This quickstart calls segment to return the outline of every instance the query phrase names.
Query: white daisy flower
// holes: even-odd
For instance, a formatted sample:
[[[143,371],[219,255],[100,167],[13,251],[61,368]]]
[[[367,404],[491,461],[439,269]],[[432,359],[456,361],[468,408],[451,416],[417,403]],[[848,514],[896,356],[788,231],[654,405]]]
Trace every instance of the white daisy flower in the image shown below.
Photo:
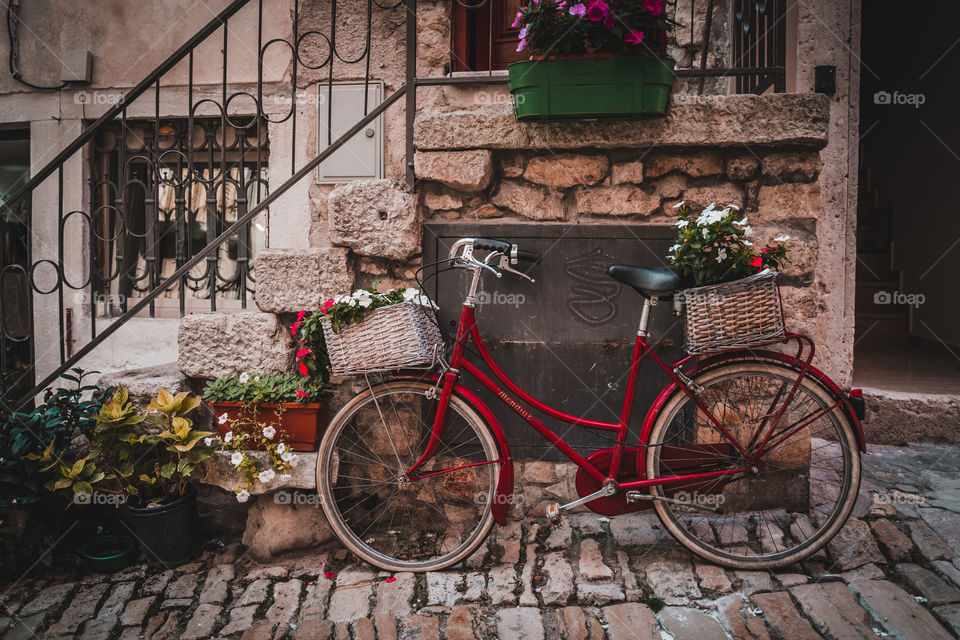
[[[675,244],[669,248],[669,251],[672,252],[676,252],[682,246],[679,244]]]
[[[239,503],[244,503],[248,501],[250,494],[245,488],[241,490],[236,493],[236,498]]]
[[[278,444],[277,449],[277,453],[278,455],[282,455],[286,450],[286,444],[282,442]]]
[[[234,452],[231,457],[231,464],[236,467],[242,464],[244,460],[244,454],[241,452]]]
[[[257,375],[253,377],[254,382],[260,382],[260,377],[261,376]]]
[[[276,475],[273,469],[266,469],[258,474],[258,478],[260,482],[265,483],[270,481],[274,479]]]
[[[239,377],[239,381],[243,384],[247,384],[249,380],[250,376],[247,372],[243,372]]]
[[[293,454],[293,453],[288,451],[284,453],[280,456],[282,461],[288,463],[292,464],[295,458]]]
[[[268,439],[272,439],[276,435],[276,431],[275,427],[269,425],[264,428],[262,432],[264,437]]]
[[[684,228],[689,225],[689,221],[685,219],[681,219],[676,222],[674,226],[678,228]]]
[[[734,225],[743,227],[747,225],[748,223],[748,219],[745,215],[744,219],[732,221]]]
[[[366,298],[361,298],[358,302],[359,306],[365,308],[369,307],[372,303],[372,299],[369,297],[364,297]]]
[[[727,253],[726,248],[721,248],[715,260],[719,263],[723,261],[723,260],[727,258]]]
[[[405,301],[409,301],[415,298],[419,297],[419,290],[414,288],[407,288],[404,292],[403,297]]]

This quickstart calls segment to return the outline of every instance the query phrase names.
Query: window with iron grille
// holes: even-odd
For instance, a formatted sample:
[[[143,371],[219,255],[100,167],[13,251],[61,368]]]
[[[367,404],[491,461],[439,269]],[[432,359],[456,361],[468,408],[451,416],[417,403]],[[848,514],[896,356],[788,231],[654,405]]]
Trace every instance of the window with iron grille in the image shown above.
[[[92,285],[91,312],[101,316],[117,315],[127,308],[127,303],[152,289],[267,195],[267,124],[254,118],[231,118],[225,121],[221,118],[150,121],[128,120],[98,134],[90,154],[91,204],[90,228]],[[150,316],[171,317],[192,311],[244,309],[254,293],[252,262],[258,250],[268,245],[270,212],[266,210],[194,269],[150,307]]]

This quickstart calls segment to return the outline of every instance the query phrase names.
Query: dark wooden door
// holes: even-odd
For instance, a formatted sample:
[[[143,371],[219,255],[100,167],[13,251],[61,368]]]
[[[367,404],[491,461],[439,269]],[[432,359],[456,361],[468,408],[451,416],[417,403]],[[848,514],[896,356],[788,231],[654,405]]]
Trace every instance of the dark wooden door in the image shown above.
[[[502,278],[484,277],[476,309],[477,323],[496,363],[522,388],[540,401],[574,415],[617,423],[620,415],[642,302],[640,294],[606,276],[606,268],[613,263],[661,265],[675,234],[669,227],[547,224],[500,225],[454,223],[425,225],[424,265],[448,255],[449,247],[460,237],[487,236],[513,240],[522,248],[544,253],[543,263],[531,269],[535,284],[506,273]],[[563,459],[537,432],[467,375],[463,383],[481,395],[499,419],[507,433],[513,453],[520,458]],[[469,279],[464,270],[452,270],[429,281],[427,292],[438,301],[441,327],[453,333]],[[681,325],[668,303],[655,307],[650,328],[660,357],[672,362],[680,357]],[[636,442],[647,408],[669,378],[652,360],[642,365],[628,441]],[[590,430],[536,415],[582,453],[612,446],[612,442]],[[471,361],[486,369],[476,356],[468,355]]]

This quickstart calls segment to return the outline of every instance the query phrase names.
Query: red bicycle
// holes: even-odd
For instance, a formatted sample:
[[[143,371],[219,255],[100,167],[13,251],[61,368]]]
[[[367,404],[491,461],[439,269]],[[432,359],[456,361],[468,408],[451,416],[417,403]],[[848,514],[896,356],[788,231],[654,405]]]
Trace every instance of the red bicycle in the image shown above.
[[[512,266],[521,261],[539,263],[539,256],[500,239],[464,238],[453,244],[448,263],[473,273],[450,358],[439,373],[407,375],[368,387],[340,410],[327,429],[319,450],[317,473],[318,494],[332,529],[347,547],[374,566],[393,571],[427,571],[447,567],[467,558],[482,542],[495,521],[503,525],[513,491],[513,468],[509,444],[494,414],[460,379],[465,372],[500,399],[576,465],[578,499],[548,509],[550,517],[582,504],[600,514],[615,515],[653,507],[666,529],[695,555],[739,570],[788,566],[818,551],[841,529],[855,504],[860,480],[860,452],[866,447],[857,415],[863,416],[860,391],[845,392],[810,364],[814,346],[808,337],[788,333],[784,341],[797,343],[797,355],[750,349],[666,363],[647,344],[650,308],[680,289],[680,279],[669,269],[613,265],[607,274],[637,290],[644,298],[622,411],[616,424],[571,415],[542,403],[513,383],[492,359],[474,321],[475,298],[483,272],[511,273],[533,280]],[[671,379],[646,413],[637,444],[626,443],[640,365],[651,358]],[[568,424],[615,433],[616,445],[583,457],[520,403]],[[475,349],[496,380],[486,375],[466,355]],[[487,252],[482,261],[475,252]]]

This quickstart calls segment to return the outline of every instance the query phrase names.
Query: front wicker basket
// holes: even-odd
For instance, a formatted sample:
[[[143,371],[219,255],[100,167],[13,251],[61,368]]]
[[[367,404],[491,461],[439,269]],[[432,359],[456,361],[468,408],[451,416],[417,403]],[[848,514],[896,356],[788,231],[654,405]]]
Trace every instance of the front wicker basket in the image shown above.
[[[413,302],[404,302],[374,310],[359,323],[341,327],[340,333],[335,333],[328,318],[321,319],[333,375],[352,375],[401,369],[428,368],[435,362],[442,349],[443,341],[432,310]]]
[[[685,333],[685,349],[690,354],[705,354],[728,350],[747,348],[780,340],[785,336],[785,329],[780,294],[776,281],[778,272],[766,270],[758,274],[736,281],[684,290],[677,295],[686,308]]]

